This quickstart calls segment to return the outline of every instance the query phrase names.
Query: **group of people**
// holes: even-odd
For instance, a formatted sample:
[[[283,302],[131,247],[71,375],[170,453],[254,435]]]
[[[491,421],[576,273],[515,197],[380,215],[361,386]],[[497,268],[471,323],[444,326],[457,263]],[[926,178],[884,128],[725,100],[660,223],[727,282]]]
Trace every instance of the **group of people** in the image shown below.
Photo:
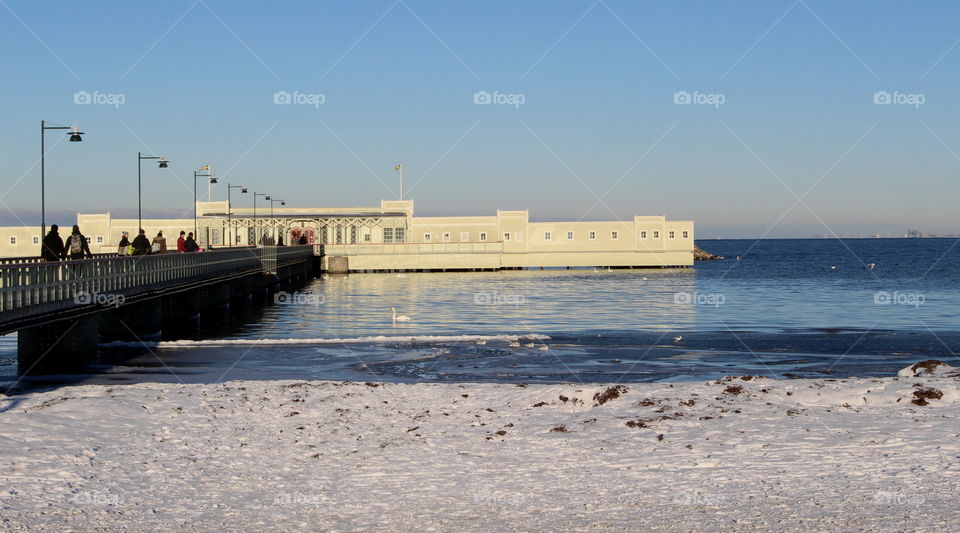
[[[44,261],[75,260],[86,258],[92,258],[87,239],[81,233],[78,225],[73,226],[71,235],[67,237],[66,244],[59,234],[59,229],[58,225],[54,224],[43,238],[42,245],[41,256]]]
[[[118,246],[118,255],[146,255],[163,254],[168,252],[167,243],[162,231],[158,232],[156,237],[151,241],[146,237],[144,229],[140,229],[137,237],[130,241],[128,232],[123,232],[121,240]],[[195,240],[193,232],[187,233],[181,230],[177,243],[177,252],[185,253],[203,251]]]

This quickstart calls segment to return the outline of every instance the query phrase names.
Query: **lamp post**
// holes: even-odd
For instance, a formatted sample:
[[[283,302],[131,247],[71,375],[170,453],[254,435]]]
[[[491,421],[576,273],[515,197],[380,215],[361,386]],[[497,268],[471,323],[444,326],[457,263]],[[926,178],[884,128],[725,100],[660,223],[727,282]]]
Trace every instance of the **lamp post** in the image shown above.
[[[263,193],[258,193],[254,191],[253,198],[253,217],[254,237],[255,245],[259,243],[260,238],[257,228],[256,203],[258,196],[263,196],[266,200],[270,201],[270,195]]]
[[[210,165],[208,164],[193,172],[194,176],[194,215],[195,225],[194,238],[199,239],[198,229],[197,200],[197,177],[205,177],[209,179],[208,184],[208,188],[210,183],[215,183],[216,179],[210,171]],[[201,172],[206,172],[205,174]]]
[[[237,188],[241,189],[241,193],[247,193],[247,188],[243,186],[237,185],[232,185],[228,183],[228,234],[232,228],[231,201],[231,193],[233,188]],[[231,247],[236,244],[235,239],[236,238],[232,238],[230,244]]]
[[[270,201],[271,215],[271,224],[274,228],[274,233],[273,237],[275,245],[278,239],[277,238],[274,215],[273,208],[275,203],[279,202],[281,206],[285,206],[285,202],[283,199],[279,199],[279,200],[268,197],[267,199]]]
[[[44,120],[41,120],[41,222],[42,226],[41,235],[41,244],[45,233],[45,173],[45,130],[58,130],[71,129],[69,142],[81,142],[82,138],[83,132],[79,132],[76,126],[47,126]]]
[[[140,152],[138,152],[138,229],[142,229],[142,206],[141,193],[142,189],[141,182],[141,164],[142,160],[158,160],[158,168],[168,168],[169,161],[162,156],[145,156]]]

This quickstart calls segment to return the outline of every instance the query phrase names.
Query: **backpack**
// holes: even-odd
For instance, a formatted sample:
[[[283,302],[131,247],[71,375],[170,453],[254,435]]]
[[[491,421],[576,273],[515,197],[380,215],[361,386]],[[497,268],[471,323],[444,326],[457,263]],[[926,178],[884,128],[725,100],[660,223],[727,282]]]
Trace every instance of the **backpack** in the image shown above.
[[[151,253],[159,253],[161,250],[161,244],[158,242],[154,242],[151,247]]]
[[[70,244],[69,251],[71,255],[79,255],[83,253],[83,248],[82,235],[72,235],[70,238]]]

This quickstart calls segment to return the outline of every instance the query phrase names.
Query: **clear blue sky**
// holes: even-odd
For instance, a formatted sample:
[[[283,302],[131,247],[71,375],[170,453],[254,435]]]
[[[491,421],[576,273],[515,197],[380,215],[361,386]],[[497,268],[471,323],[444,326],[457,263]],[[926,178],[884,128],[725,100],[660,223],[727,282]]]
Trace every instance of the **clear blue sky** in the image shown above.
[[[697,221],[698,237],[725,237],[898,234],[911,227],[934,232],[960,232],[960,140],[957,87],[960,53],[957,5],[946,2],[809,1],[694,2],[559,1],[447,2],[434,1],[306,2],[203,1],[135,2],[47,2],[0,0],[0,224],[37,220],[39,200],[39,121],[79,125],[87,134],[83,144],[69,144],[61,132],[48,132],[47,210],[66,224],[75,212],[135,213],[137,150],[171,158],[169,172],[144,164],[144,204],[147,214],[190,212],[192,170],[207,162],[228,181],[284,197],[290,205],[370,205],[397,195],[396,161],[403,160],[409,192],[420,214],[491,213],[498,209],[530,208],[532,219],[605,219],[651,213]],[[274,104],[277,91],[324,94],[322,106]],[[524,95],[521,106],[473,103],[477,91]],[[73,103],[77,91],[124,95],[123,105]],[[723,95],[722,106],[673,103],[677,92]],[[923,96],[923,105],[873,103],[877,91]],[[223,185],[214,190],[215,199],[225,199]]]

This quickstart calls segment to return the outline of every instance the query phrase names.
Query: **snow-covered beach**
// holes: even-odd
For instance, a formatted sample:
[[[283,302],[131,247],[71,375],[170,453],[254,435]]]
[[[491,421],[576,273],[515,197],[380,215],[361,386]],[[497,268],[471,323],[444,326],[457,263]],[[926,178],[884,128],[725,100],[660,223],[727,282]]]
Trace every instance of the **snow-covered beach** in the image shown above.
[[[960,477],[960,373],[944,364],[906,369],[897,377],[830,380],[778,380],[747,376],[707,382],[612,385],[414,384],[307,381],[234,381],[217,384],[80,385],[0,397],[0,529],[133,530],[402,530],[445,531],[508,530],[875,530],[946,531],[960,523],[956,494]]]

